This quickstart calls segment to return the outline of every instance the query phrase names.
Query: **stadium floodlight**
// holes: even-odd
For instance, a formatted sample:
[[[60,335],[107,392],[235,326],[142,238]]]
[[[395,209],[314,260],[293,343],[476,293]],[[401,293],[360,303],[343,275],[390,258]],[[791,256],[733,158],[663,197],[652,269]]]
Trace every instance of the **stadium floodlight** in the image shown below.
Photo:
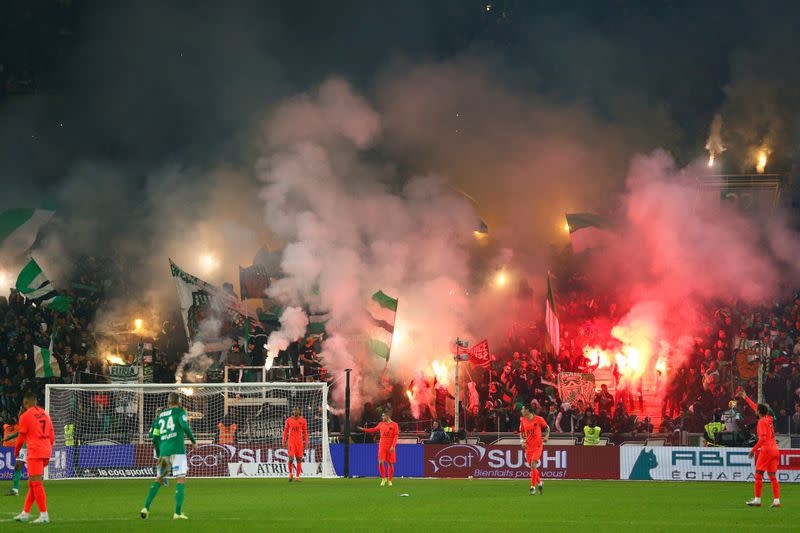
[[[51,384],[46,386],[45,407],[51,417],[55,432],[53,459],[45,473],[48,479],[103,478],[154,478],[156,464],[148,432],[157,413],[166,406],[169,392],[178,392],[198,444],[186,447],[190,477],[283,477],[288,475],[288,454],[281,441],[285,422],[293,407],[299,407],[308,424],[309,444],[306,450],[303,473],[309,477],[336,477],[329,449],[328,426],[328,384],[323,382],[303,383],[275,383],[110,384]],[[236,424],[235,437],[224,438],[219,423],[229,428]]]

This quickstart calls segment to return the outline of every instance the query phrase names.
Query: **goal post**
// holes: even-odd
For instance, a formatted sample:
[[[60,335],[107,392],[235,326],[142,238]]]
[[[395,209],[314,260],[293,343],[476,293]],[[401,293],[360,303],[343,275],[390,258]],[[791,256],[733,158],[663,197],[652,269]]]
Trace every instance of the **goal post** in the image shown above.
[[[303,383],[267,382],[263,383],[122,384],[49,384],[45,391],[45,408],[51,417],[55,433],[54,453],[45,474],[47,479],[154,477],[156,460],[148,433],[153,419],[166,406],[169,393],[179,392],[181,406],[186,410],[197,444],[187,443],[188,477],[288,477],[288,453],[282,442],[284,423],[294,407],[299,407],[308,424],[309,440],[303,460],[303,477],[336,477],[330,453],[328,430],[328,384],[319,382]]]

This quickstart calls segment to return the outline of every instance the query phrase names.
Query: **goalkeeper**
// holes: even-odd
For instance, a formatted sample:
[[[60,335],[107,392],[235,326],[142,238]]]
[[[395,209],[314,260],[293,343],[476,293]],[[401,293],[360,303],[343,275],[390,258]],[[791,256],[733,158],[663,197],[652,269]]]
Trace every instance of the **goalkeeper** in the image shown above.
[[[160,487],[170,473],[176,480],[176,504],[173,519],[188,519],[182,512],[182,507],[185,495],[185,479],[188,469],[184,440],[186,435],[194,445],[196,440],[189,425],[187,413],[180,405],[180,397],[178,393],[173,392],[169,394],[167,408],[161,411],[153,422],[149,434],[152,440],[157,458],[157,479],[151,485],[141,515],[143,519],[148,517],[150,505],[156,496]]]

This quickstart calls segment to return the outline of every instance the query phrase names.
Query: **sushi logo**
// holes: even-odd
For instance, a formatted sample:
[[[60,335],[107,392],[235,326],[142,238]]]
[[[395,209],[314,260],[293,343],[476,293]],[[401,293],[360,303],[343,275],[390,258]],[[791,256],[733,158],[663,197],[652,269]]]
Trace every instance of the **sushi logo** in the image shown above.
[[[485,447],[474,445],[466,445],[458,444],[447,446],[438,451],[433,459],[429,459],[429,463],[433,466],[434,472],[439,472],[440,469],[457,468],[469,468],[477,466],[484,457],[486,453]]]
[[[629,476],[629,480],[653,480],[653,479],[649,472],[658,466],[656,456],[653,450],[648,451],[643,449],[636,460]]]

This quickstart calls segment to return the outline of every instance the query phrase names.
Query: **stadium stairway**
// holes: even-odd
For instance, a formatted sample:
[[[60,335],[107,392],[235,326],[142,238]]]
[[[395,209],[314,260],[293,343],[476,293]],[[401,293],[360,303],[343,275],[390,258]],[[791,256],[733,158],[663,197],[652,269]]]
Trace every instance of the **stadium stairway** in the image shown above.
[[[628,409],[630,414],[635,415],[640,419],[649,416],[654,427],[654,431],[658,431],[662,421],[661,410],[662,403],[657,395],[655,377],[653,372],[646,372],[643,378],[642,389],[643,402],[641,407],[639,404],[638,398],[634,397],[634,409],[630,410],[630,402],[627,402],[626,409]],[[596,390],[600,390],[602,384],[606,384],[610,393],[616,398],[616,389],[614,376],[610,367],[605,367],[594,370]]]

